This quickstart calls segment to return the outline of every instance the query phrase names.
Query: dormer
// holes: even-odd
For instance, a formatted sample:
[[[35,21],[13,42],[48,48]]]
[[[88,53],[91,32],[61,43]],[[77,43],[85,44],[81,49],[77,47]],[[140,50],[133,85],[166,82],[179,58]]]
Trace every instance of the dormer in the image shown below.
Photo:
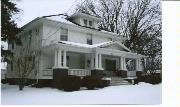
[[[95,16],[83,13],[76,13],[71,16],[70,17],[71,20],[77,24],[81,25],[82,26],[93,28],[98,29],[98,23],[100,20],[101,19]]]

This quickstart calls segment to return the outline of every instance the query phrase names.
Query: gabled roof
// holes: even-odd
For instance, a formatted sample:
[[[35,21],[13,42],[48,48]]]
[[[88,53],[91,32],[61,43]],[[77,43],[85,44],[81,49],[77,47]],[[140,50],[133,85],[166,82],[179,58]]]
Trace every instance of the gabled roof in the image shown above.
[[[100,46],[100,47],[104,47],[116,44],[123,48],[124,49],[130,52],[132,50],[129,49],[121,43],[117,41],[115,41],[113,42],[107,43]]]

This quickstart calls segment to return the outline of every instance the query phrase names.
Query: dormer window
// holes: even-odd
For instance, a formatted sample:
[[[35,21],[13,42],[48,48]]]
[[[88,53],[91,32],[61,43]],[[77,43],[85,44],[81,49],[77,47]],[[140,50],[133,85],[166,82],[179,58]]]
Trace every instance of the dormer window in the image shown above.
[[[89,26],[92,27],[92,21],[89,21]]]
[[[84,25],[87,26],[87,21],[88,20],[84,19]]]

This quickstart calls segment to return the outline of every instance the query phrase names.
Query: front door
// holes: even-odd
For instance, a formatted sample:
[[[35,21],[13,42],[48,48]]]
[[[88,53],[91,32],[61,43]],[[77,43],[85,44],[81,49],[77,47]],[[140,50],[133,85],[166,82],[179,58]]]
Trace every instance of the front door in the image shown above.
[[[116,71],[116,60],[114,60],[106,59],[105,62],[105,66],[106,64],[105,68],[106,74],[110,76],[110,75],[113,76],[113,71]]]

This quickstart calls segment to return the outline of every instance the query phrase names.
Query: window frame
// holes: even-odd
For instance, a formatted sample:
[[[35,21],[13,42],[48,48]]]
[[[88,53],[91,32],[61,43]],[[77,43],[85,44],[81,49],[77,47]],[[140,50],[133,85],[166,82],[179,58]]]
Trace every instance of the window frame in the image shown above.
[[[92,34],[87,34],[86,44],[87,43],[89,45],[93,45],[93,43]]]
[[[62,28],[60,34],[60,40],[63,41],[68,41],[68,29],[64,28]],[[63,32],[64,29],[65,32]]]
[[[86,19],[83,20],[85,26],[89,25],[88,24],[88,20]]]
[[[92,27],[92,23],[94,23],[90,20],[89,22],[89,26]],[[90,25],[90,23],[91,23],[91,24]]]

